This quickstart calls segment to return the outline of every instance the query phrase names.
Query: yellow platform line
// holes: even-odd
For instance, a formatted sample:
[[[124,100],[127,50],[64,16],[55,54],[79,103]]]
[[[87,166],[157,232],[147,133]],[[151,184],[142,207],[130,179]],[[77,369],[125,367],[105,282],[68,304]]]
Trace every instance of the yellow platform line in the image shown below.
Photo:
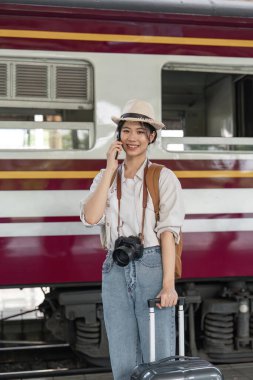
[[[160,36],[134,35],[108,34],[84,33],[55,32],[51,31],[20,30],[5,29],[0,29],[0,37],[17,38],[47,39],[61,40],[86,41],[109,42],[143,43],[160,44],[194,45],[230,47],[245,47],[249,48],[253,47],[253,40],[224,39],[218,38],[204,38],[182,37]]]
[[[93,179],[99,171],[0,171],[0,179]],[[174,171],[174,172],[178,178],[253,178],[253,171],[211,171]]]

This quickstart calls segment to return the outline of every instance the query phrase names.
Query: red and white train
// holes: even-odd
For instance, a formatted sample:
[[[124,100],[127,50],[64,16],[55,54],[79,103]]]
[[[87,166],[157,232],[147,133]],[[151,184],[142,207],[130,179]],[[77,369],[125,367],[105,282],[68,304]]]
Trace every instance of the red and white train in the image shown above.
[[[253,356],[253,71],[253,5],[252,1],[206,0],[130,1],[103,0],[98,1],[78,0],[0,0],[0,288],[46,286],[51,289],[41,307],[46,317],[46,325],[56,337],[67,341],[97,364],[108,357],[103,321],[100,294],[101,268],[105,253],[101,248],[98,229],[86,229],[79,220],[79,202],[85,197],[94,176],[105,164],[105,154],[116,133],[109,116],[119,114],[127,99],[138,98],[150,101],[166,127],[149,153],[151,160],[164,164],[175,172],[182,184],[186,209],[186,218],[184,226],[183,277],[177,284],[179,292],[188,296],[186,327],[189,353],[205,354],[213,361],[229,362],[251,360]]]

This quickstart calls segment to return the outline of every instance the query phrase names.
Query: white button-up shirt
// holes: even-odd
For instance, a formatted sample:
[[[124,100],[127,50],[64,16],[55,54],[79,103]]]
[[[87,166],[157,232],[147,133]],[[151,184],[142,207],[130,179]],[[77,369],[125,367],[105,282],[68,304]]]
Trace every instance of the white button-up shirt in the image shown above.
[[[149,247],[159,245],[160,234],[165,231],[171,231],[175,238],[177,244],[179,240],[179,233],[183,223],[184,217],[184,210],[181,185],[174,173],[169,169],[164,167],[161,171],[159,181],[160,205],[159,220],[156,221],[153,203],[150,194],[148,193],[147,206],[145,214],[144,231],[144,247]],[[120,236],[129,236],[131,235],[138,236],[141,231],[142,223],[143,201],[143,179],[145,166],[147,161],[145,161],[139,169],[133,179],[125,178],[124,171],[124,164],[122,167],[122,174],[121,178],[122,184],[122,194],[120,208]],[[101,226],[101,240],[104,247],[110,250],[114,250],[114,244],[119,235],[117,230],[118,224],[118,207],[116,177],[108,192],[107,203],[103,216],[97,224]],[[103,168],[94,179],[89,192],[94,192],[101,180],[105,170]],[[80,218],[85,225],[89,227],[93,226],[86,222],[83,211],[85,200],[82,200],[81,206]]]

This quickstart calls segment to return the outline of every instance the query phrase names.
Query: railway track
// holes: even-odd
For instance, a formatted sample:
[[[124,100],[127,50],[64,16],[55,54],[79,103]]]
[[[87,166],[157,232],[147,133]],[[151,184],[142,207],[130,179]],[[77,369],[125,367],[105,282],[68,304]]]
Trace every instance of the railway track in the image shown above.
[[[18,372],[20,371],[5,373],[0,373],[0,380],[23,380],[27,379],[38,380],[82,380],[113,380],[112,374],[108,368],[108,370],[95,368],[84,368],[82,369],[70,370],[66,369],[56,370],[48,370],[30,371],[26,371]]]
[[[98,376],[102,375],[101,379],[110,379],[107,374],[110,372],[110,368],[101,368],[90,365],[84,358],[80,358],[72,352],[68,344],[52,344],[50,345],[8,347],[4,347],[0,348],[0,380],[15,379],[19,380],[28,379],[79,379],[77,380],[85,379],[94,380],[99,378]]]
[[[55,344],[53,345],[30,346],[22,347],[8,347],[0,348],[0,380],[24,380],[26,379],[39,380],[113,380],[110,368],[104,368],[92,367],[84,360],[80,360],[71,350],[67,344]],[[222,364],[218,365],[224,375],[224,380],[253,380],[253,363],[241,363],[239,364]]]

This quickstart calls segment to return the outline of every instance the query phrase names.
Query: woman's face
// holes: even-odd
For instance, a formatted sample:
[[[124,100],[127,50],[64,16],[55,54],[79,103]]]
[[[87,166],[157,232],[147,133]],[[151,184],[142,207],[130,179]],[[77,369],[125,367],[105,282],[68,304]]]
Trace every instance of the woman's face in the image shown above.
[[[124,150],[128,156],[135,156],[146,155],[146,151],[149,143],[152,142],[155,136],[155,132],[151,133],[143,126],[138,122],[134,122],[126,121],[123,126],[121,130],[121,134],[120,135]]]

